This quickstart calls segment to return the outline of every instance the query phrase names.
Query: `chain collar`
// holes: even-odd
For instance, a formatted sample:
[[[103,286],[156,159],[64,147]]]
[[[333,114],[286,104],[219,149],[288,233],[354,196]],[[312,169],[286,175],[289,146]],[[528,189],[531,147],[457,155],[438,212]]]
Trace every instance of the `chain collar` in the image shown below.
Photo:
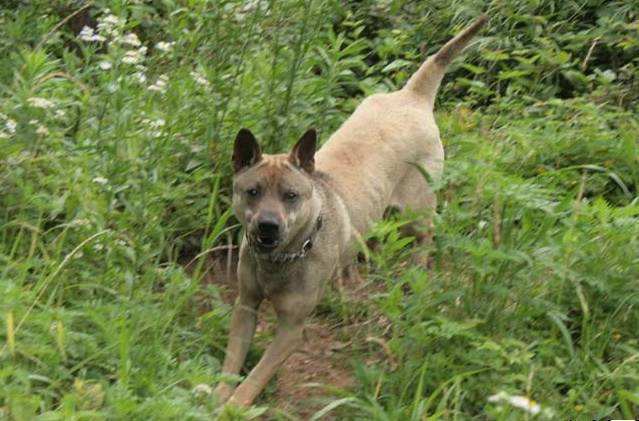
[[[312,250],[314,237],[321,228],[323,223],[322,215],[320,214],[317,218],[316,223],[314,228],[302,245],[300,250],[295,253],[275,253],[261,254],[256,251],[254,244],[248,236],[245,236],[250,249],[254,255],[267,260],[272,263],[289,263],[296,260],[304,258],[311,249]]]

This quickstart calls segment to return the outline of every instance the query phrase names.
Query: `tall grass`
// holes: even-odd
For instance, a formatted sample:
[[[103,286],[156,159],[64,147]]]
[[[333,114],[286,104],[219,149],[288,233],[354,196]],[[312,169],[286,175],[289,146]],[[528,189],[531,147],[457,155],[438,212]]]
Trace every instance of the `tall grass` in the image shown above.
[[[381,224],[373,233],[384,239],[363,270],[383,292],[359,303],[331,291],[323,307],[345,323],[360,318],[389,320],[386,326],[370,323],[355,336],[373,335],[386,342],[398,366],[386,365],[377,344],[360,340],[349,351],[359,387],[327,399],[324,413],[345,418],[520,418],[525,412],[504,402],[488,402],[489,396],[502,392],[534,398],[543,408],[538,417],[577,418],[635,418],[639,412],[638,321],[639,288],[639,163],[637,2],[449,2],[296,0],[171,2],[154,3],[98,0],[84,7],[71,2],[10,2],[0,8],[0,377],[0,417],[60,419],[209,419],[217,411],[209,397],[193,392],[194,385],[216,381],[226,339],[229,311],[216,286],[203,285],[204,259],[215,247],[237,241],[239,230],[229,210],[231,140],[239,126],[251,127],[270,152],[284,150],[306,127],[317,126],[324,141],[366,94],[398,88],[423,59],[419,47],[430,53],[482,10],[491,15],[491,24],[447,78],[439,99],[437,116],[448,158],[444,180],[437,187],[440,203],[432,249],[433,269],[428,271],[406,265],[408,252],[395,220]],[[198,266],[187,274],[181,264],[192,259]],[[268,393],[260,404],[271,405]]]

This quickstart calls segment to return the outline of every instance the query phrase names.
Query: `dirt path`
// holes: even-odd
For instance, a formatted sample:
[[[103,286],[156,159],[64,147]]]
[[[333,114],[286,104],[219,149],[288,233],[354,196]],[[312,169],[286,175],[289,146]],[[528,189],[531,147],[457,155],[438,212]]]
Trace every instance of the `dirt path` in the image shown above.
[[[352,368],[349,363],[350,358],[345,352],[348,345],[336,339],[336,329],[329,326],[326,320],[317,318],[306,325],[305,341],[301,349],[293,354],[279,371],[276,379],[275,406],[284,412],[302,419],[306,419],[327,404],[327,398],[334,396],[330,389],[338,389],[347,390],[352,388],[355,384]]]

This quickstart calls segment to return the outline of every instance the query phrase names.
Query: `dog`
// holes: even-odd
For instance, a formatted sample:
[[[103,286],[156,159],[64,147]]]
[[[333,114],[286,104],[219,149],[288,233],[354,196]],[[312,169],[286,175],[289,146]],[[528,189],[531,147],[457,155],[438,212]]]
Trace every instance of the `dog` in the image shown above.
[[[321,299],[326,282],[339,276],[354,262],[364,233],[390,209],[422,211],[424,216],[413,224],[417,244],[427,241],[431,215],[436,205],[436,197],[426,178],[416,166],[421,166],[432,179],[437,179],[443,171],[444,152],[433,114],[435,97],[448,65],[463,49],[486,22],[486,16],[481,16],[424,62],[401,90],[369,96],[317,152],[317,133],[312,129],[303,134],[289,154],[263,155],[254,135],[248,129],[241,129],[235,139],[233,154],[233,210],[245,231],[240,245],[238,271],[239,293],[231,318],[230,332],[222,373],[236,376],[242,367],[255,331],[258,306],[267,298],[275,309],[277,320],[275,337],[256,366],[236,389],[222,380],[214,392],[219,403],[229,402],[241,406],[250,405],[289,356],[302,342],[304,322]]]

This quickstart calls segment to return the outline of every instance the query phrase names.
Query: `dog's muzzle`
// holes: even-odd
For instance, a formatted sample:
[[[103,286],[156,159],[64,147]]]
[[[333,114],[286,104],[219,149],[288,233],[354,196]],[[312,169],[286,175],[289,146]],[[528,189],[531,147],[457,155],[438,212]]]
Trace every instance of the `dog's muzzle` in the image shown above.
[[[280,242],[280,229],[279,225],[275,222],[269,221],[258,222],[256,231],[254,234],[255,245],[260,249],[265,251],[269,251],[276,248]]]
[[[268,235],[276,231],[274,227],[266,227],[262,230],[259,223],[256,235],[246,235],[246,239],[250,248],[253,252],[263,256],[273,263],[285,263],[304,258],[313,246],[314,239],[316,235],[321,228],[323,223],[322,215],[319,215],[313,228],[303,243],[298,251],[280,253],[273,251],[279,244],[279,236],[275,239]],[[276,228],[279,234],[279,227]]]

